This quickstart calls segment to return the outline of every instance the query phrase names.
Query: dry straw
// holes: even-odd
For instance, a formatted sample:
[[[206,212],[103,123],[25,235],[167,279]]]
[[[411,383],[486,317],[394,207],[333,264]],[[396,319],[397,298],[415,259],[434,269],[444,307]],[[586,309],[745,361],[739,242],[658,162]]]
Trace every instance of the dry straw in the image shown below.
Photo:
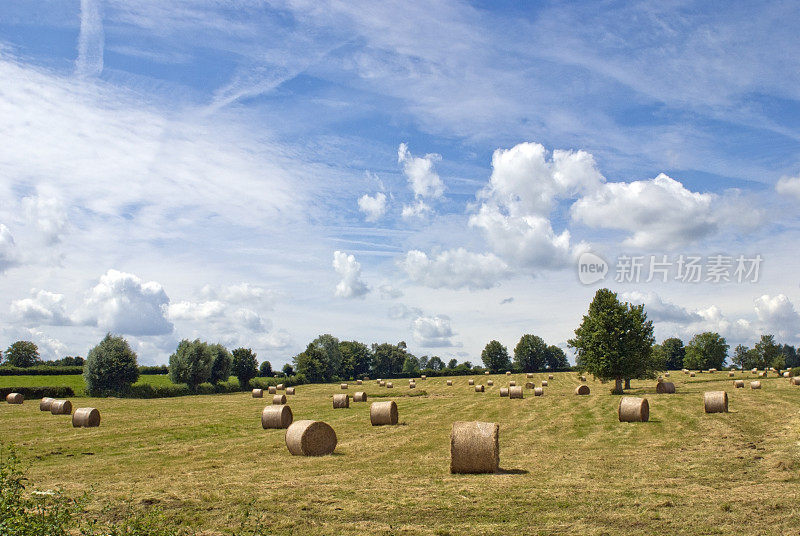
[[[658,382],[656,388],[656,394],[674,394],[676,391],[675,386],[673,382]]]
[[[516,382],[512,380],[512,381],[509,382],[509,386],[512,387],[516,386]]]
[[[547,380],[543,380],[541,383],[542,387],[545,387],[549,385]]]
[[[790,373],[791,372],[787,371],[783,373],[783,377],[788,378],[790,377]]]
[[[348,384],[346,383],[342,383],[341,385],[340,383],[340,387],[343,391],[344,390],[348,389]]]
[[[386,383],[388,382],[385,381],[380,381],[379,384],[380,387],[386,387]]]
[[[541,387],[537,387],[535,388],[534,389],[534,396],[543,396],[544,392],[544,389]]]
[[[524,398],[522,386],[511,386],[509,389],[509,398],[512,399],[522,399]]]
[[[382,401],[380,402],[373,402],[370,407],[370,419],[372,426],[389,425],[396,425],[398,422],[398,411],[396,403],[393,401]]]
[[[729,377],[734,377],[735,375],[736,374],[732,371],[729,371]]]
[[[468,473],[493,473],[499,470],[499,424],[483,422],[468,422],[458,421],[453,423],[451,435],[451,454],[450,471],[455,474]]]
[[[416,388],[416,384],[414,383],[410,383],[409,385],[409,389],[413,389]]]
[[[493,386],[493,380],[487,380],[487,385],[489,386]]]
[[[490,375],[490,372],[489,371],[485,371],[484,374],[486,375]]]
[[[447,386],[452,386],[453,384],[452,380],[447,380],[446,383]]]
[[[534,376],[534,374],[532,373],[527,373],[526,376],[528,378],[533,378]]]
[[[647,422],[649,419],[649,404],[646,398],[630,397],[623,397],[620,402],[618,409],[619,422]]]
[[[475,383],[474,379],[470,379],[469,381],[468,379],[468,383],[470,386],[475,384]]]
[[[553,380],[554,379],[554,375],[553,374],[549,374],[548,377],[549,380]]]
[[[281,383],[276,386],[276,390],[283,390],[285,389],[285,385]]]
[[[287,401],[286,395],[284,394],[275,394],[277,395],[273,395],[272,404],[275,405],[285,405]]]
[[[321,421],[306,420],[302,420],[293,423],[287,428],[285,439],[287,447],[292,455],[313,456],[320,456],[330,454],[334,451],[337,443],[337,438],[335,432],[331,426]]]
[[[95,408],[77,408],[72,417],[72,423],[73,427],[98,427],[100,424],[100,412]]]
[[[575,392],[576,395],[588,395],[590,394],[590,390],[588,386],[586,385],[580,385],[576,387]]]
[[[744,380],[734,380],[734,387],[737,388],[744,388],[745,384]]]
[[[287,428],[293,423],[293,415],[289,405],[274,405],[272,406],[267,406],[263,409],[261,419],[262,428],[267,429],[282,429]]]
[[[759,381],[751,381],[750,384],[751,389],[761,389],[761,382]]]
[[[713,413],[728,412],[728,399],[726,391],[710,391],[704,393],[704,407],[706,413]]]
[[[295,388],[293,387],[287,387],[286,390],[286,395],[295,395]]]
[[[800,376],[794,376],[796,377],[792,377],[790,383],[793,385],[800,385]]]
[[[506,374],[507,375],[511,375],[511,371],[507,371]]]
[[[689,375],[691,377],[695,377],[696,375],[696,373],[694,372],[690,372]]]
[[[263,389],[253,389],[252,392],[252,397],[255,398],[263,398]]]
[[[509,395],[509,388],[503,387],[501,387],[499,391],[500,391],[500,397],[508,397]]]
[[[356,402],[366,402],[367,400],[367,396],[365,392],[357,392],[354,394],[353,401]]]
[[[669,376],[670,378],[670,374],[669,372],[665,372],[664,375],[664,376],[668,378]]]
[[[393,388],[393,383],[391,382],[386,382],[386,388]]]
[[[25,396],[20,393],[11,393],[7,394],[6,399],[7,403],[12,404],[22,404],[24,401],[24,397]]]
[[[56,415],[70,415],[72,412],[72,403],[68,400],[52,400],[50,408],[51,414]]]
[[[53,398],[45,397],[41,399],[40,404],[40,411],[47,411],[49,412],[51,408],[51,405],[54,400]]]
[[[428,379],[427,378],[427,376],[425,375],[421,375],[421,379],[424,380]]]
[[[525,384],[525,388],[528,389],[533,389],[535,386],[536,385],[532,382],[526,382]]]
[[[276,386],[268,386],[268,393],[273,395],[277,393],[277,391]]]
[[[359,379],[357,380],[356,381],[356,385],[362,385],[363,383],[363,381]]]
[[[475,385],[474,388],[475,392],[484,392],[485,389],[483,385]]]
[[[333,394],[333,408],[336,409],[349,408],[349,394]]]

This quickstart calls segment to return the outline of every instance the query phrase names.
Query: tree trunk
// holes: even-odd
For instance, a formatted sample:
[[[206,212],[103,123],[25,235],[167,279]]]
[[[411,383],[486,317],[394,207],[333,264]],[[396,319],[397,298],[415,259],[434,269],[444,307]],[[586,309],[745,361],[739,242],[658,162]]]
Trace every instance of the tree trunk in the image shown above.
[[[620,378],[616,378],[615,381],[615,387],[613,391],[613,394],[623,394],[622,383],[622,379]]]
[[[630,383],[630,379],[628,378],[626,378],[625,381],[624,389],[629,389],[631,388]]]

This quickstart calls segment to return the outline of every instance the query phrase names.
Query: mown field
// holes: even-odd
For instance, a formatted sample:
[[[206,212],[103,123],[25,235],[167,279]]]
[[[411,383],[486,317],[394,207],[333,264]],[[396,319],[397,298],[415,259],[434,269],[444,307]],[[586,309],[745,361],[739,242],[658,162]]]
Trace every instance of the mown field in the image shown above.
[[[650,399],[650,423],[618,423],[618,396],[610,395],[610,385],[590,380],[591,396],[574,396],[578,374],[558,372],[541,398],[526,389],[524,401],[499,398],[499,388],[512,379],[524,385],[526,375],[475,377],[481,384],[491,377],[496,385],[479,394],[467,385],[468,377],[453,377],[454,387],[445,386],[446,377],[420,380],[412,391],[405,380],[395,380],[391,391],[367,381],[363,388],[373,400],[392,398],[399,404],[400,426],[370,427],[369,402],[333,411],[331,395],[341,392],[338,385],[301,385],[289,400],[296,420],[310,418],[329,422],[340,439],[334,455],[318,458],[292,457],[285,448],[284,431],[261,429],[260,412],[269,399],[254,399],[247,393],[144,400],[73,398],[76,407],[94,405],[103,415],[100,429],[72,429],[68,417],[39,412],[37,401],[0,406],[0,438],[15,444],[38,488],[62,488],[72,494],[90,491],[94,510],[125,503],[137,509],[162,508],[167,521],[201,534],[259,533],[264,534],[401,534],[418,535],[507,534],[800,534],[800,390],[781,377],[762,379],[762,390],[735,389],[725,372],[690,377],[673,372],[677,394],[655,395],[655,382],[633,382],[631,393]],[[449,471],[449,435],[453,420],[478,420],[500,422],[500,474],[450,475]],[[730,399],[729,414],[704,414],[703,391],[727,389]],[[125,515],[123,506],[114,506],[103,516]],[[736,373],[749,381],[753,375]],[[536,374],[536,384],[547,376]]]

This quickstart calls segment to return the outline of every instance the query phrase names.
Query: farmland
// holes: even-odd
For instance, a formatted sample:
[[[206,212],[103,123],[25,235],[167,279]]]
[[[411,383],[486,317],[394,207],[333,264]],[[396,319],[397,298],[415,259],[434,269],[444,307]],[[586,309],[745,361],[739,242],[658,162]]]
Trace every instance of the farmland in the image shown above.
[[[350,403],[350,409],[332,409],[331,395],[342,392],[337,385],[301,385],[289,400],[295,419],[325,420],[335,428],[339,442],[334,455],[318,458],[292,457],[285,447],[283,430],[262,430],[259,416],[269,398],[255,399],[244,393],[144,400],[73,398],[74,406],[97,406],[103,417],[99,429],[72,429],[68,417],[39,412],[37,401],[27,401],[21,406],[3,405],[0,411],[0,438],[14,444],[28,468],[27,476],[39,489],[61,488],[70,494],[91,493],[90,508],[109,518],[122,514],[122,503],[137,509],[160,508],[171,524],[206,534],[230,534],[243,527],[266,534],[587,534],[796,534],[800,528],[800,389],[777,377],[762,379],[762,390],[734,389],[726,371],[694,377],[673,373],[677,394],[655,395],[655,381],[633,381],[629,394],[650,399],[649,423],[619,423],[616,415],[620,397],[609,394],[610,385],[590,380],[591,396],[574,396],[577,373],[557,373],[540,398],[527,389],[523,401],[498,397],[499,387],[546,379],[542,373],[528,381],[523,374],[472,377],[480,384],[491,378],[495,383],[482,394],[467,386],[468,377],[420,379],[412,391],[403,379],[394,379],[394,389],[379,388],[372,380],[357,388],[368,392],[368,403]],[[500,424],[500,474],[450,475],[449,470],[449,434],[453,420],[489,420]],[[398,402],[400,426],[370,427],[369,402],[389,398]],[[703,391],[727,389],[731,413],[704,414]],[[751,380],[750,372],[735,377]],[[13,376],[0,381],[23,381]]]

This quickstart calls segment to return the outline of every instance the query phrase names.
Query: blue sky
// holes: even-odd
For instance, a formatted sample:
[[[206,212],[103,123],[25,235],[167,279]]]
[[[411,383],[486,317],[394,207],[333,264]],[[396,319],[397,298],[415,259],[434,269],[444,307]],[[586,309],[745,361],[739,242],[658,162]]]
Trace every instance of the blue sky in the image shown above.
[[[37,341],[46,357],[83,354],[109,330],[129,337],[144,363],[163,363],[181,338],[199,338],[255,348],[260,357],[282,365],[321,332],[370,343],[405,340],[414,353],[479,361],[480,350],[493,337],[512,348],[523,333],[535,333],[563,347],[600,284],[646,305],[660,338],[715,329],[733,342],[750,344],[766,331],[793,345],[800,342],[797,242],[800,193],[800,8],[793,2],[530,3],[492,2],[383,3],[331,2],[61,0],[4,2],[0,21],[0,347],[22,338]],[[688,283],[681,281],[615,281],[616,258],[620,255],[677,259],[681,256],[763,257],[758,281]],[[577,259],[590,250],[609,262],[607,279],[587,286],[577,281]]]

